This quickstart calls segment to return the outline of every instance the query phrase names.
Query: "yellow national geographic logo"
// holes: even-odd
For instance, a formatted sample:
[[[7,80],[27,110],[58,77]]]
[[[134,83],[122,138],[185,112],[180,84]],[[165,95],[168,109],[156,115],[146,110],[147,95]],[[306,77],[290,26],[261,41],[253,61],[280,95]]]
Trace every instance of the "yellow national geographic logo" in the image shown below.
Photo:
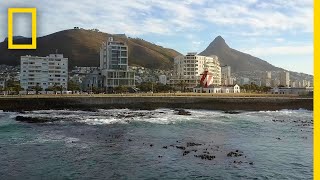
[[[36,17],[36,8],[9,8],[8,11],[8,49],[35,49],[37,48],[36,29],[37,31],[36,24],[37,26]],[[31,13],[32,17],[32,43],[30,44],[13,44],[13,14],[16,13]]]

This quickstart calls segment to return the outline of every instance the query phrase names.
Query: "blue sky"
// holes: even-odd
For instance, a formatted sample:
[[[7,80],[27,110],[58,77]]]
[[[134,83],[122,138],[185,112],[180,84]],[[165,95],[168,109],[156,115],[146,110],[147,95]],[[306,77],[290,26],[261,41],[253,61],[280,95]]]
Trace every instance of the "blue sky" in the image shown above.
[[[94,0],[46,0],[42,1],[28,0],[12,0],[0,2],[0,39],[4,39],[7,35],[7,7],[36,7],[38,11],[38,37],[58,31],[72,28],[76,26],[88,29],[96,28],[104,32],[113,33],[125,33],[131,37],[138,37],[165,47],[172,48],[184,54],[189,51],[202,52],[216,36],[221,35],[232,48],[245,52],[263,59],[276,66],[295,71],[313,74],[313,0],[307,0],[191,0]],[[14,35],[30,36],[30,17],[22,15],[15,16]]]

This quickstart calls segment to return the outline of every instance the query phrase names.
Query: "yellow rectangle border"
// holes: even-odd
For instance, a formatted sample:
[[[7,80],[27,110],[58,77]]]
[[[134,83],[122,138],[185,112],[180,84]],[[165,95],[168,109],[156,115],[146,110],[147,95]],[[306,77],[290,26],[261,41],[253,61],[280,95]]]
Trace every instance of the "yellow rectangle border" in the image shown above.
[[[8,8],[8,49],[36,49],[37,47],[37,26],[36,17],[37,13],[36,8]],[[32,43],[30,44],[13,44],[13,14],[16,13],[31,13],[32,17]]]
[[[318,72],[320,69],[320,37],[319,30],[320,32],[320,5],[319,0],[314,0],[314,107],[313,111],[314,115],[314,139],[313,155],[314,159],[313,170],[313,179],[318,180],[316,179],[320,179],[320,122],[317,121],[320,120],[320,73]]]

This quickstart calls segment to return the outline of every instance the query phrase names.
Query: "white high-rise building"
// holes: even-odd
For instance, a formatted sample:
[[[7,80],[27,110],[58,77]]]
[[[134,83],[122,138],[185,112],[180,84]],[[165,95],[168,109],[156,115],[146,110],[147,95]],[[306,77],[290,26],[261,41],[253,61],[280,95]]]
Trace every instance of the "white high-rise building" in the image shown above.
[[[134,72],[129,71],[128,66],[128,47],[126,43],[117,41],[114,41],[112,37],[110,37],[106,43],[103,43],[101,48],[100,49],[100,68],[103,76],[105,77],[104,82],[104,86],[107,88],[113,88],[119,86],[125,86],[130,87],[135,86],[135,76]]]
[[[267,87],[271,87],[272,83],[272,79],[271,72],[270,71],[266,71],[262,79],[262,85]]]
[[[296,81],[291,81],[290,84],[291,84],[290,87],[295,88],[296,88],[297,84],[296,85]]]
[[[280,85],[282,86],[289,87],[290,85],[290,76],[289,72],[285,71],[284,71],[280,73]]]
[[[187,55],[183,56],[184,55],[178,56],[174,59],[174,70],[173,75],[170,80],[170,84],[174,86],[175,87],[179,87],[181,83],[183,83],[186,89],[191,89],[195,87],[200,84],[200,77],[202,73],[206,70],[212,75],[212,85],[216,86],[220,86],[221,84],[221,69],[219,61],[217,56],[211,56],[209,57],[197,55],[197,53],[188,53]]]
[[[61,87],[66,90],[68,82],[68,58],[64,58],[62,54],[51,54],[47,57],[27,56],[22,56],[21,59],[20,82],[21,87],[25,90],[34,90],[36,86],[38,86],[45,90],[50,87],[57,86]]]
[[[300,86],[298,86],[304,88],[307,87],[312,87],[311,82],[306,80],[302,80],[300,83]]]
[[[234,84],[234,80],[233,82],[234,79],[231,76],[231,67],[229,66],[222,66],[221,69],[221,84],[227,86],[232,85]]]

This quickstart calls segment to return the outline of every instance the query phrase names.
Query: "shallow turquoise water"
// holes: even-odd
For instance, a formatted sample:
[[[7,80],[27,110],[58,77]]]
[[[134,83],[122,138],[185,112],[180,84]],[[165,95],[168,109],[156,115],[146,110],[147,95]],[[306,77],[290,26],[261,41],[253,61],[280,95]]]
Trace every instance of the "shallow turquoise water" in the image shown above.
[[[191,110],[191,116],[180,116],[175,114],[173,110],[165,109],[160,109],[153,111],[133,111],[126,109],[122,110],[100,110],[96,112],[57,110],[27,112],[22,114],[7,112],[0,112],[0,179],[133,179],[290,179],[312,179],[313,168],[312,163],[313,122],[312,111],[300,110],[265,111],[259,112],[245,112],[238,114],[228,114],[218,111]],[[17,115],[36,117],[52,117],[60,120],[51,123],[35,124],[24,123],[14,121]],[[216,157],[212,160],[205,160],[194,156],[203,154],[205,151]],[[244,154],[240,157],[227,157],[228,152],[239,150]],[[183,156],[184,151],[175,147],[182,146],[191,152]],[[187,146],[188,141],[202,144],[198,146]]]

